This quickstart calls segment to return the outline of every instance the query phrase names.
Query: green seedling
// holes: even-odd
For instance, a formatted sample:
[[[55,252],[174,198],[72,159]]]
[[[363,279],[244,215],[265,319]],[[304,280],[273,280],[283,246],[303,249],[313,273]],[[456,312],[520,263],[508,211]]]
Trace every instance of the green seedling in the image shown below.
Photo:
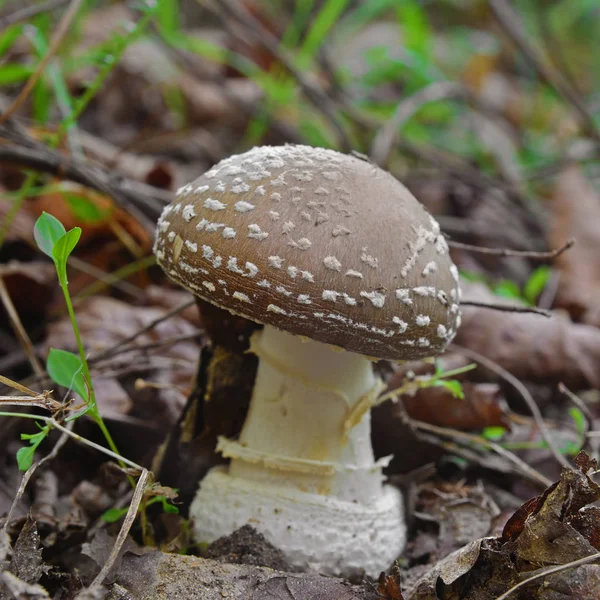
[[[449,390],[453,396],[460,399],[464,399],[464,393],[460,381],[449,378],[466,373],[476,368],[474,363],[448,371],[444,371],[437,359],[435,365],[435,372],[431,375],[411,378],[407,378],[401,386],[382,395],[377,400],[378,405],[388,400],[397,401],[403,393],[413,393],[418,390],[433,387],[443,387]]]
[[[36,422],[36,424],[40,430],[38,433],[32,434],[21,434],[21,440],[29,440],[29,446],[24,446],[17,451],[16,457],[18,466],[21,471],[27,471],[32,465],[35,452],[43,440],[48,436],[50,428],[48,425],[42,426]]]
[[[507,449],[512,450],[547,449],[549,446],[545,440],[517,442],[502,442],[502,439],[507,435],[508,431],[505,427],[499,426],[491,426],[483,429],[480,436],[489,441],[494,442]],[[574,456],[578,454],[585,444],[585,432],[586,424],[585,417],[580,409],[572,406],[569,410],[569,414],[574,423],[577,436],[577,441],[568,441],[562,446],[558,447],[559,452],[565,455]]]
[[[547,284],[552,271],[550,266],[542,265],[533,271],[524,285],[522,289],[518,284],[511,280],[505,279],[493,282],[483,275],[476,273],[461,270],[461,275],[465,280],[485,283],[490,289],[495,294],[502,297],[517,299],[531,306],[535,306],[537,301]]]
[[[47,371],[54,382],[75,392],[81,397],[85,405],[83,409],[70,415],[70,421],[87,412],[101,430],[110,448],[116,455],[120,454],[103,420],[97,405],[88,363],[68,288],[67,269],[67,261],[80,239],[81,229],[76,227],[67,232],[62,223],[52,215],[44,212],[37,220],[34,230],[35,240],[40,250],[53,260],[70,318],[79,353],[78,355],[67,351],[51,348],[47,362]],[[35,448],[30,452],[32,460]],[[41,441],[36,439],[36,448]],[[27,464],[23,459],[23,465]]]
[[[161,503],[163,512],[169,514],[179,514],[179,508],[171,503],[170,499],[164,496],[155,496],[145,503],[146,508],[154,504]],[[123,508],[113,508],[109,509],[103,513],[101,518],[108,523],[114,523],[118,521],[126,515],[130,507],[125,507]]]

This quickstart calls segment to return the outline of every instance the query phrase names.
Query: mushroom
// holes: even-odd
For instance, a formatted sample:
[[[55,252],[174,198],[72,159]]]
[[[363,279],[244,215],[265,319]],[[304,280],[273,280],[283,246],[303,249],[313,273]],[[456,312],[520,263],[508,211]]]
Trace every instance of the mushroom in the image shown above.
[[[250,350],[260,359],[247,419],[238,440],[219,438],[217,449],[231,464],[213,468],[203,479],[190,510],[197,540],[211,541],[249,523],[283,551],[292,565],[331,574],[348,574],[362,570],[374,577],[389,566],[402,550],[406,536],[401,493],[384,482],[382,471],[390,457],[375,461],[370,438],[370,409],[384,386],[372,367],[373,359],[409,360],[436,355],[445,349],[459,325],[458,274],[437,223],[403,185],[386,172],[367,161],[330,150],[297,145],[258,147],[220,162],[195,181],[179,190],[175,201],[166,207],[159,221],[154,251],[160,265],[172,279],[204,300],[265,326],[251,336]]]

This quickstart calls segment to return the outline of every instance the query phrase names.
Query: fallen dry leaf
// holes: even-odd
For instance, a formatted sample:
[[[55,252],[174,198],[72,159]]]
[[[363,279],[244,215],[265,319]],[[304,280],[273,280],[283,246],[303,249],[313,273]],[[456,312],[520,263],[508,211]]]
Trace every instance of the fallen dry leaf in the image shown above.
[[[564,240],[573,238],[577,241],[574,247],[557,258],[555,265],[560,274],[560,283],[556,299],[556,306],[567,309],[574,319],[600,327],[600,306],[598,302],[600,295],[600,257],[598,251],[600,247],[600,194],[592,185],[579,167],[571,166],[563,171],[558,178],[553,196],[551,216],[550,243],[558,247]]]
[[[43,574],[48,570],[42,559],[42,554],[40,538],[35,521],[31,517],[27,517],[20,533],[14,545],[12,558],[8,570],[24,582],[30,584],[34,584],[38,582]]]
[[[592,326],[572,323],[567,317],[556,312],[549,318],[532,314],[510,313],[477,307],[464,306],[462,324],[455,339],[456,344],[472,350],[490,359],[520,379],[548,384],[562,381],[571,389],[600,388],[600,330]],[[494,295],[482,284],[461,282],[465,299],[497,304],[505,301]]]
[[[31,200],[26,205],[27,211],[36,218],[44,211],[50,213],[62,222],[67,231],[76,226],[82,227],[81,245],[88,243],[93,239],[103,236],[116,237],[120,228],[127,233],[142,250],[148,251],[152,245],[152,237],[136,219],[123,210],[115,206],[112,200],[108,197],[87,187],[72,182],[62,181],[55,184],[53,191],[42,194]],[[85,218],[86,214],[93,214],[94,218]],[[80,211],[85,210],[85,214]]]
[[[102,368],[101,372],[94,368],[92,375],[98,383],[97,398],[101,411],[107,410],[113,417],[126,411],[132,416],[158,424],[164,429],[176,421],[184,405],[188,387],[193,380],[199,349],[198,342],[191,338],[199,331],[180,316],[176,315],[139,336],[132,344],[135,351],[118,355]],[[137,306],[115,299],[100,296],[89,299],[78,306],[77,319],[82,338],[91,356],[124,340],[165,315],[167,311],[160,308]],[[70,320],[65,317],[49,326],[45,346],[75,351],[75,340]],[[159,385],[159,389],[149,388],[138,391],[132,386],[137,377],[144,377]],[[144,351],[143,347],[166,340],[173,340],[171,344],[159,349]],[[144,365],[143,370],[136,372],[136,365]]]
[[[408,592],[406,600],[493,600],[541,569],[566,564],[574,560],[594,555],[598,551],[591,541],[597,544],[599,537],[600,521],[591,519],[587,513],[600,498],[600,487],[590,478],[588,471],[597,469],[597,463],[581,452],[575,460],[577,469],[564,469],[559,480],[539,496],[526,502],[508,521],[501,538],[485,538],[472,542],[439,563]],[[510,600],[597,600],[600,577],[600,566],[589,564],[537,579],[515,591]]]
[[[394,565],[391,575],[386,575],[383,571],[380,575],[378,582],[377,590],[381,597],[386,600],[404,600],[401,589],[402,580],[400,571],[397,565]]]

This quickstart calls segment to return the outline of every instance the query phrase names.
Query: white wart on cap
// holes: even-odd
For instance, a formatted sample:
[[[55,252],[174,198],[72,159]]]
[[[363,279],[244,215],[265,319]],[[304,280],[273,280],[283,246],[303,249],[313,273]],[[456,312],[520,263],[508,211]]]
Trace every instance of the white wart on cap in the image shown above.
[[[385,171],[368,162],[330,150],[296,145],[258,147],[222,161],[192,183],[180,189],[175,201],[165,209],[159,221],[155,249],[158,262],[172,279],[204,299],[248,319],[363,354],[391,359],[411,359],[434,355],[444,350],[456,332],[458,316],[458,271],[449,256],[447,245],[436,221],[403,185]]]

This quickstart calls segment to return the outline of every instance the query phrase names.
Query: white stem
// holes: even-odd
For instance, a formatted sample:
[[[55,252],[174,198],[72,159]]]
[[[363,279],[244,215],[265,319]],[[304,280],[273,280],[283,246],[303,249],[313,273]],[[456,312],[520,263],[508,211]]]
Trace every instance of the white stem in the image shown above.
[[[299,337],[268,326],[253,335],[251,350],[259,356],[259,365],[249,412],[238,443],[222,439],[219,448],[225,456],[231,457],[230,475],[248,480],[290,486],[301,491],[336,497],[343,500],[366,503],[382,494],[381,464],[374,461],[370,437],[370,408],[382,388],[382,382],[374,374],[371,362],[364,356],[331,348],[327,345]]]

